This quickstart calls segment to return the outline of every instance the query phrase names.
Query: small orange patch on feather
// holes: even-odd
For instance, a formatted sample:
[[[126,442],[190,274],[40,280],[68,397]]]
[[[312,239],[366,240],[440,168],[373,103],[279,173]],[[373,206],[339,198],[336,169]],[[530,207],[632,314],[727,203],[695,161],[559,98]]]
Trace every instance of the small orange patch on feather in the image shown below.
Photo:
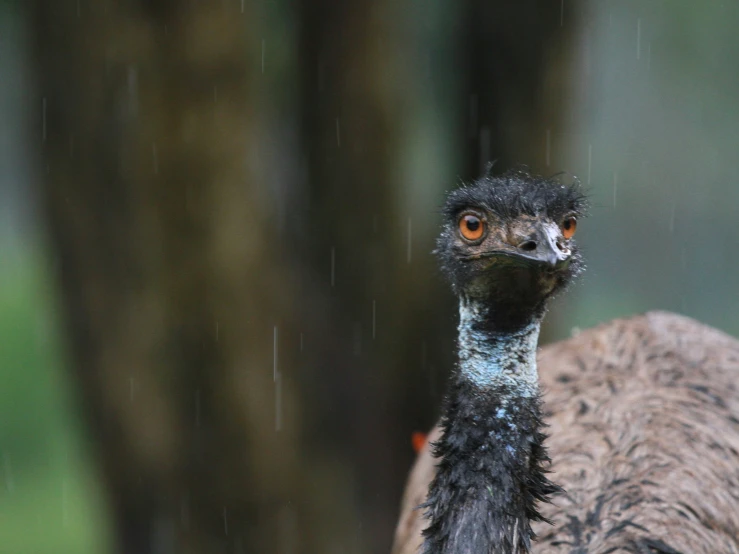
[[[411,443],[414,450],[417,454],[423,449],[427,441],[427,434],[420,432],[414,432],[411,436]]]

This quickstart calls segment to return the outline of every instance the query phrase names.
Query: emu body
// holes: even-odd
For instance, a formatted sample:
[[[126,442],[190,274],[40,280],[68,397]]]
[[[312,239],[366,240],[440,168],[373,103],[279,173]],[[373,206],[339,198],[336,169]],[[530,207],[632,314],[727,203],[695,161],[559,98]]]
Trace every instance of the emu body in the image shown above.
[[[394,554],[524,554],[529,552],[582,554],[620,552],[678,554],[739,552],[739,342],[681,316],[656,313],[629,320],[620,320],[544,349],[537,364],[537,338],[549,300],[584,269],[573,236],[585,203],[577,188],[515,171],[498,177],[487,177],[451,193],[444,208],[445,222],[435,251],[460,303],[458,358],[440,420],[411,472],[395,537]],[[543,419],[550,427],[551,439],[545,440]],[[543,408],[538,377],[546,390]],[[550,468],[547,447],[555,462]]]
[[[532,526],[538,537],[530,551],[546,554],[596,554],[619,553],[650,554],[739,554],[739,340],[683,316],[664,312],[651,312],[644,315],[614,321],[582,332],[571,339],[541,348],[537,359],[543,398],[544,421],[548,426],[545,444],[552,459],[550,478],[565,490],[552,496],[552,504],[541,504],[541,514],[554,523],[535,522]],[[427,444],[417,457],[404,494],[392,554],[418,553],[427,521],[416,507],[424,502],[438,463]],[[437,426],[428,437],[430,443],[440,440],[441,428]]]

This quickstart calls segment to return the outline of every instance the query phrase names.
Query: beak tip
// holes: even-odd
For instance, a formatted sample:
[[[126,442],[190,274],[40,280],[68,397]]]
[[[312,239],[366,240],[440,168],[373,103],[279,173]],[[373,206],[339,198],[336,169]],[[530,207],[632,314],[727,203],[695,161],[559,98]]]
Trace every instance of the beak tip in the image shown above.
[[[571,260],[571,255],[558,254],[553,252],[543,260],[548,269],[553,270],[557,270],[565,268]]]

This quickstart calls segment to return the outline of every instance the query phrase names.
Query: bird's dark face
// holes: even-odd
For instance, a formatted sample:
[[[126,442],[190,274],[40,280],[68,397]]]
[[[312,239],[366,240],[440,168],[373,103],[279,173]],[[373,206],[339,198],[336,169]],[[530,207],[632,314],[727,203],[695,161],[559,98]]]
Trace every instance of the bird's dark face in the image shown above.
[[[498,305],[514,305],[534,309],[572,280],[584,268],[573,237],[585,208],[584,197],[577,185],[563,185],[557,181],[535,177],[517,170],[497,177],[486,177],[450,193],[444,208],[445,222],[436,250],[445,273],[450,280],[456,293],[467,298],[478,299]]]

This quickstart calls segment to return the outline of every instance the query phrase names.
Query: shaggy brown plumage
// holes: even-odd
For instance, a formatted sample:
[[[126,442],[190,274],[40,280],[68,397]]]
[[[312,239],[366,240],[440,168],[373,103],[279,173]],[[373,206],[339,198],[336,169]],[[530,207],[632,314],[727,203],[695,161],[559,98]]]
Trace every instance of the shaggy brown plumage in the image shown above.
[[[683,316],[662,312],[651,312],[642,316],[614,321],[540,350],[538,359],[549,438],[545,441],[553,461],[551,479],[567,491],[553,498],[553,504],[541,504],[542,515],[555,521],[553,527],[539,521],[533,527],[539,538],[532,548],[535,553],[603,554],[621,552],[645,554],[739,554],[739,340]],[[417,506],[424,502],[438,461],[433,458],[428,443],[418,456],[405,491],[392,554],[416,554],[422,542],[421,532],[427,523]],[[438,426],[429,436],[429,443],[440,438]]]

